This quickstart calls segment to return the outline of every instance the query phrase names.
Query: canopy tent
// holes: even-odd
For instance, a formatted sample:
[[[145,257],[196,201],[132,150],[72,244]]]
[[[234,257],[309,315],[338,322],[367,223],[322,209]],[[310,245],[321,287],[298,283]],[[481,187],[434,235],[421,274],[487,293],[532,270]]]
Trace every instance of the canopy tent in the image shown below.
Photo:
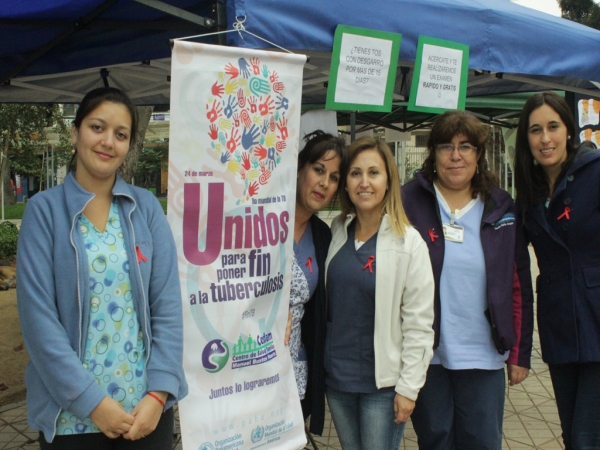
[[[102,0],[31,0],[27,2],[8,0],[0,4],[0,102],[76,102],[90,89],[106,84],[124,89],[139,104],[168,104],[170,66],[168,40],[173,38],[208,33],[232,27],[238,19],[247,30],[289,50],[309,54],[310,62],[306,65],[303,98],[306,108],[324,105],[334,31],[338,23],[399,33],[403,35],[394,97],[395,106],[392,114],[362,114],[364,120],[374,124],[406,123],[402,130],[429,117],[423,114],[407,116],[406,104],[419,34],[468,44],[470,48],[468,97],[549,89],[557,89],[593,95],[599,95],[600,65],[600,32],[581,25],[502,0],[374,0],[370,1],[270,0]],[[207,37],[205,41],[245,47],[270,48],[269,44],[246,33],[233,33]],[[487,119],[501,121],[507,110],[490,104],[490,108],[472,107]]]

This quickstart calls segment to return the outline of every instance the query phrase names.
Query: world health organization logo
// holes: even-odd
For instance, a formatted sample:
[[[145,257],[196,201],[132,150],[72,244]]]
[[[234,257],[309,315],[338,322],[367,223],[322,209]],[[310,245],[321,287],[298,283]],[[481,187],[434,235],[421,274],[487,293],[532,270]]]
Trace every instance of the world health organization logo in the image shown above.
[[[252,431],[251,435],[251,439],[253,443],[256,443],[263,439],[264,433],[264,427],[260,426],[258,426]]]
[[[202,364],[206,371],[210,373],[217,373],[225,367],[229,357],[229,349],[227,344],[220,339],[216,339],[207,343],[202,352]]]
[[[206,443],[201,444],[198,450],[214,450],[214,446],[210,443],[208,442],[204,442]]]

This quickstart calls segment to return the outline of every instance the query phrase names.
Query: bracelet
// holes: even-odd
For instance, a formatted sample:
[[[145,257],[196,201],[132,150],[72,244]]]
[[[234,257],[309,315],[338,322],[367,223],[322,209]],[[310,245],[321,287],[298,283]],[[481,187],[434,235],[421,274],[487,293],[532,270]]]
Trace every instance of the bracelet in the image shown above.
[[[147,392],[146,394],[154,398],[155,399],[162,405],[163,409],[166,407],[165,403],[162,399],[152,392]]]

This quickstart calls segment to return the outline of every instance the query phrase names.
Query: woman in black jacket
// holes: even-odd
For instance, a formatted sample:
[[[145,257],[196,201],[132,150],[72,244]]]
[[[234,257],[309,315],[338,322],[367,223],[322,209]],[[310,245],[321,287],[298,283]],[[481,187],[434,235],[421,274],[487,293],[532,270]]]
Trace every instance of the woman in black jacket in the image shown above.
[[[328,205],[337,193],[339,181],[347,160],[345,144],[341,139],[318,130],[305,137],[306,145],[299,154],[294,232],[294,256],[290,296],[290,318],[291,332],[289,343],[300,398],[305,419],[311,415],[309,432],[322,435],[325,411],[324,378],[325,298],[324,266],[331,237],[331,232],[327,224],[317,217],[316,213]]]

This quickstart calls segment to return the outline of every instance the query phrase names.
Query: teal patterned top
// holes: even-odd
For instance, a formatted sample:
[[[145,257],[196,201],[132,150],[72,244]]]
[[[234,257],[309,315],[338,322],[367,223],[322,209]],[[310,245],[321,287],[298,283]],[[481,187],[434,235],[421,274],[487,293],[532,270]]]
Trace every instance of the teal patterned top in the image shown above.
[[[145,365],[146,355],[140,326],[133,301],[129,275],[129,263],[125,248],[118,207],[113,200],[105,230],[101,232],[81,213],[78,224],[83,237],[88,259],[90,279],[90,318],[83,360],[84,367],[93,374],[97,382],[105,391],[107,396],[117,400],[129,414],[145,394],[147,387]],[[91,433],[100,431],[89,417],[81,420],[67,411],[62,410],[57,419],[57,435]]]

